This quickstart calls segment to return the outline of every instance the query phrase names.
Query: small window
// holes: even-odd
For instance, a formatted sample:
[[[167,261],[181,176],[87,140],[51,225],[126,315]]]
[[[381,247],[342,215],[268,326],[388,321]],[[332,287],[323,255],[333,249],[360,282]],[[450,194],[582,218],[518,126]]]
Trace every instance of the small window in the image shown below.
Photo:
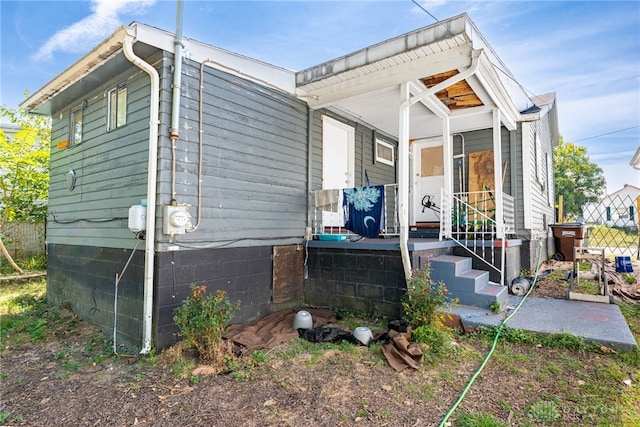
[[[544,184],[543,177],[543,155],[541,143],[539,136],[536,131],[535,138],[535,149],[536,167],[536,171],[538,182],[542,185]]]
[[[108,92],[108,106],[107,129],[108,131],[113,130],[126,125],[127,111],[127,86],[120,86],[113,89]]]
[[[82,143],[83,119],[83,110],[81,106],[71,111],[70,119],[69,140],[69,145],[71,146]]]
[[[395,159],[395,153],[394,146],[386,142],[376,139],[375,150],[375,161],[381,163],[393,166]]]
[[[549,206],[553,206],[554,202],[554,189],[552,184],[554,179],[553,174],[553,165],[551,157],[548,152],[546,155],[547,175],[547,184],[548,200]]]

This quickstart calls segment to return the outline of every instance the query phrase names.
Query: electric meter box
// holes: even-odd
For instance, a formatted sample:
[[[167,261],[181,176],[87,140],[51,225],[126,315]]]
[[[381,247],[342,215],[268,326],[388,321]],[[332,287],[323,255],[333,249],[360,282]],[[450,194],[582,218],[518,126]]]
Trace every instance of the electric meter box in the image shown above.
[[[163,233],[168,235],[181,234],[185,234],[187,226],[191,226],[190,221],[191,217],[189,213],[186,205],[167,205],[163,207]]]
[[[132,232],[137,233],[146,229],[146,206],[140,205],[134,205],[129,208],[128,223],[128,227]]]

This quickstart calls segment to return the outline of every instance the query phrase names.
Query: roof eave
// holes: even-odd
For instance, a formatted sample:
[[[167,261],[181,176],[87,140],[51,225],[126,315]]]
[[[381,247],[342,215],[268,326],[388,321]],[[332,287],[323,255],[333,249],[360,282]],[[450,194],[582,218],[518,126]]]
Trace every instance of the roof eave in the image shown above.
[[[110,36],[88,53],[20,104],[20,108],[28,112],[47,115],[52,113],[46,110],[46,105],[53,97],[78,81],[95,69],[99,67],[121,49],[125,38],[127,34],[134,36],[135,32],[132,27],[125,26],[121,26],[113,32]]]

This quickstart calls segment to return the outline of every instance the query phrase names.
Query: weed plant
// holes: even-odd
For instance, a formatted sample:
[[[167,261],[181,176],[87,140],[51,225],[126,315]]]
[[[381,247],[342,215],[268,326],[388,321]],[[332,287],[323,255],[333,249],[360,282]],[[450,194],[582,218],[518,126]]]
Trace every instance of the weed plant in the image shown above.
[[[42,271],[46,270],[47,263],[45,254],[41,254],[28,257],[24,257],[18,258],[14,260],[17,265],[26,273],[33,273]],[[16,274],[13,268],[7,262],[3,262],[0,266],[0,275],[12,276]]]
[[[436,282],[430,277],[430,264],[426,264],[423,269],[419,269],[413,270],[411,276],[407,281],[407,288],[406,292],[403,296],[401,302],[404,313],[409,323],[414,329],[423,326],[430,326],[435,324],[438,320],[437,313],[449,307],[456,302],[448,298],[448,292],[446,286],[442,281]]]
[[[221,369],[225,366],[224,358],[231,352],[230,347],[231,343],[221,339],[239,304],[232,304],[224,291],[217,291],[215,295],[207,294],[206,286],[198,286],[192,285],[190,295],[174,312],[174,320],[184,338],[184,346],[195,349],[200,360]]]

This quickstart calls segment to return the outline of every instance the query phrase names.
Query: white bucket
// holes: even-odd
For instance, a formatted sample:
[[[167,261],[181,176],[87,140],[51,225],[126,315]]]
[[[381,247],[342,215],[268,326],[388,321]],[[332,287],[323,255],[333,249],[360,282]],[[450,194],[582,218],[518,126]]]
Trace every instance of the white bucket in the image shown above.
[[[313,322],[311,314],[308,311],[302,310],[297,312],[294,318],[293,325],[293,329],[297,330],[298,329],[313,329]]]

